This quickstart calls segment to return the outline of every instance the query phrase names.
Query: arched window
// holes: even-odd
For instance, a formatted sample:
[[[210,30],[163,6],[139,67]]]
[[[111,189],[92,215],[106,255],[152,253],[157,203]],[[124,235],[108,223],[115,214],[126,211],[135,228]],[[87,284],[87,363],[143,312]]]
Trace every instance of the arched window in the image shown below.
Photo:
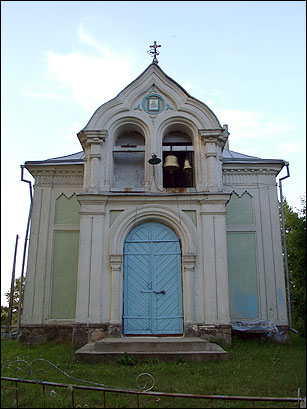
[[[128,191],[136,189],[144,189],[144,183],[145,143],[144,137],[138,132],[134,130],[125,130],[124,132],[120,133],[116,140],[113,151],[114,171],[114,188],[121,190]]]
[[[194,148],[190,136],[183,131],[172,130],[165,135],[162,142],[163,154],[163,188],[181,188],[194,187]]]

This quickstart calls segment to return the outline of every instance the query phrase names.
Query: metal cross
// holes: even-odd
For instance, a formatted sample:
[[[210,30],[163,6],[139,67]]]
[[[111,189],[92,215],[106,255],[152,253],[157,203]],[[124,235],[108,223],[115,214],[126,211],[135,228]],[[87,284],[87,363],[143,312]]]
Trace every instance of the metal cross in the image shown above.
[[[153,59],[153,63],[158,63],[158,61],[156,57],[156,56],[160,54],[159,53],[157,50],[158,47],[161,47],[161,45],[157,45],[156,41],[154,41],[154,45],[150,45],[149,47],[151,48],[148,52],[148,54],[152,55],[154,57]]]

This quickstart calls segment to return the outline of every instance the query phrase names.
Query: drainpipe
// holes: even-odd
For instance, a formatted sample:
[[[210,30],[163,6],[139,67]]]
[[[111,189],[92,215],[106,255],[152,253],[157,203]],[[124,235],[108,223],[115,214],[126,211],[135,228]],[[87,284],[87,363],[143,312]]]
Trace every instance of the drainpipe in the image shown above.
[[[287,169],[287,175],[279,179],[280,200],[281,206],[282,228],[283,234],[284,256],[286,273],[287,289],[288,312],[289,326],[291,331],[295,333],[298,333],[298,331],[292,328],[292,320],[291,307],[290,286],[289,272],[288,265],[288,257],[287,253],[286,236],[285,222],[284,213],[283,199],[282,188],[282,183],[281,181],[289,177],[290,177],[289,168],[289,164],[288,162],[284,162],[285,165]]]
[[[31,181],[24,179],[24,171],[25,165],[21,165],[21,181],[25,182],[29,184],[30,196],[30,205],[27,224],[23,254],[22,267],[20,281],[19,296],[18,313],[17,330],[17,334],[18,336],[20,331],[21,311],[22,293],[22,289],[24,274],[25,260],[26,256],[27,244],[29,232],[31,218],[32,210],[32,201],[33,203],[32,196],[33,198],[32,191],[32,185]]]

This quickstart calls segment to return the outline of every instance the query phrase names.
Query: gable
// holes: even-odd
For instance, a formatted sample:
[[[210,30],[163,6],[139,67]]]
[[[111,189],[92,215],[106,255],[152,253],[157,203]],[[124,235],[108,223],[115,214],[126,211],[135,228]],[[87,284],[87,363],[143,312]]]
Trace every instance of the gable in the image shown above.
[[[83,130],[91,130],[108,129],[111,123],[119,117],[128,116],[139,119],[145,122],[158,118],[178,115],[183,117],[187,117],[194,122],[199,129],[222,129],[222,128],[217,118],[207,105],[189,95],[180,85],[167,75],[163,71],[157,64],[150,64],[145,71],[125,88],[113,99],[100,106],[93,115],[86,126]]]

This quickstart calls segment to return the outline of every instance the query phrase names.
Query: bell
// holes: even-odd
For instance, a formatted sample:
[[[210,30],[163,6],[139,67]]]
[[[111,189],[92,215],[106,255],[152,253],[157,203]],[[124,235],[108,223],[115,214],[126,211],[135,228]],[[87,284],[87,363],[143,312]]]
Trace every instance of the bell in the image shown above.
[[[179,168],[178,158],[176,156],[172,155],[168,155],[165,160],[164,166],[162,166],[172,174],[175,171],[179,170],[180,166]]]
[[[184,162],[184,164],[183,171],[187,171],[192,170],[192,167],[190,163],[188,158],[186,158]]]
[[[155,165],[160,163],[161,161],[161,159],[157,157],[157,155],[156,154],[152,154],[152,158],[147,161],[152,165]]]

